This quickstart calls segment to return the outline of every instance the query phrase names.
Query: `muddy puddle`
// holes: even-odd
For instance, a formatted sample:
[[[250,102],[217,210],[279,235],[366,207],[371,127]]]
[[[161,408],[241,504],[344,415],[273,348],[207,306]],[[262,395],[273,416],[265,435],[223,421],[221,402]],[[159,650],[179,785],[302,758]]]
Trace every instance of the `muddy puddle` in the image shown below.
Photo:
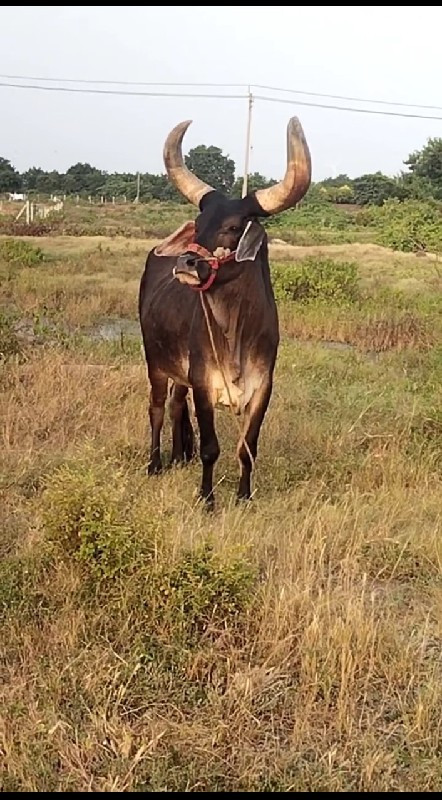
[[[141,332],[138,320],[122,319],[104,319],[92,325],[81,328],[75,328],[41,317],[37,321],[30,319],[23,319],[17,322],[14,328],[17,335],[23,342],[39,344],[52,338],[56,339],[63,335],[78,336],[96,342],[123,342],[128,339],[141,339]],[[349,343],[330,340],[304,340],[292,338],[293,341],[302,346],[309,347],[315,346],[330,350],[345,352],[356,351],[356,347]],[[363,353],[367,359],[374,361],[379,358],[379,354],[374,352]]]

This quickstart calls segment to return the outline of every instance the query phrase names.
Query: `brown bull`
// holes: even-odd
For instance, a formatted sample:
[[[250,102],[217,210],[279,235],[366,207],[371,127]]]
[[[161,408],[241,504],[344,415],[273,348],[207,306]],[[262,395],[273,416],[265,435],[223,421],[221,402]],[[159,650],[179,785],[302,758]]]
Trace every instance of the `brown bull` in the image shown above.
[[[169,379],[173,382],[170,401],[172,428],[172,463],[191,460],[194,452],[194,439],[186,396],[191,387],[200,434],[200,454],[203,467],[200,493],[209,506],[213,506],[213,470],[220,453],[214,422],[214,409],[217,404],[230,405],[236,413],[244,416],[243,433],[238,446],[240,469],[238,498],[250,498],[251,474],[261,426],[270,400],[279,339],[278,315],[271,283],[266,232],[257,220],[298,204],[311,182],[311,164],[309,150],[299,121],[292,117],[287,128],[287,169],[284,179],[277,185],[257,191],[240,200],[229,199],[193,175],[184,164],[181,149],[183,137],[191,122],[180,123],[169,135],[164,146],[164,160],[169,178],[178,190],[201,210],[195,222],[188,222],[148,254],[139,294],[139,313],[151,390],[149,410],[152,437],[148,474],[154,474],[161,469],[160,439]]]

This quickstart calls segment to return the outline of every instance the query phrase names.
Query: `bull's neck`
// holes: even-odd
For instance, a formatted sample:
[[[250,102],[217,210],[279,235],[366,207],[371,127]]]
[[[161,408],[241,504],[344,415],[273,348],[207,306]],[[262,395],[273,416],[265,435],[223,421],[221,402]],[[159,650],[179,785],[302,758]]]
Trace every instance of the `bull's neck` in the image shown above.
[[[232,355],[239,343],[249,332],[253,337],[250,324],[250,319],[261,320],[267,316],[265,312],[274,302],[269,276],[264,275],[263,264],[256,262],[247,262],[243,272],[236,278],[224,284],[219,283],[210,291],[205,294],[204,298],[209,309],[214,323],[224,338]]]

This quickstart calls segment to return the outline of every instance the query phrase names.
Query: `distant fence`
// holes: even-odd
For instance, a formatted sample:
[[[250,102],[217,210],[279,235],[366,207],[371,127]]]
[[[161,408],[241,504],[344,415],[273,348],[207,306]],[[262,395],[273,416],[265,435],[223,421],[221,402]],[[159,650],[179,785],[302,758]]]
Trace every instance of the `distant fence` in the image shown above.
[[[48,204],[38,203],[27,199],[15,218],[16,222],[24,216],[26,224],[30,224],[36,219],[45,219],[50,213],[63,211],[64,206],[64,202],[60,200],[54,203]]]

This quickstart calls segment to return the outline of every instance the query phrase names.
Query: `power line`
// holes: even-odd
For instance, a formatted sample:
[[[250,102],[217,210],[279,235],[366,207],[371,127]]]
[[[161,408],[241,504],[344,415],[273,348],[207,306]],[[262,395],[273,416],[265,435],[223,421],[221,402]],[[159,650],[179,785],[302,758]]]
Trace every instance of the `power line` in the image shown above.
[[[420,104],[369,98],[317,92],[258,84],[207,82],[162,82],[92,79],[58,78],[42,76],[14,75],[0,74],[0,80],[20,80],[46,82],[87,84],[124,86],[193,87],[242,88],[252,88],[286,93],[354,102],[365,102],[373,104],[387,105],[411,108],[417,108],[442,111],[442,106]]]
[[[442,106],[432,105],[426,105],[393,101],[355,97],[323,93],[299,90],[256,84],[252,84],[253,88],[266,90],[267,91],[273,91],[317,97],[322,97],[332,99],[354,102],[366,102],[374,104],[388,105],[412,108],[418,108],[432,110],[438,110],[442,111]]]
[[[257,95],[253,95],[254,99],[263,101],[319,108],[358,113],[371,114],[375,115],[432,120],[437,120],[442,121],[442,116],[414,114],[402,112],[384,111],[352,107],[338,106],[331,104],[315,103],[306,101],[294,100],[287,100],[279,98]]]
[[[147,97],[198,98],[229,99],[245,99],[249,96],[246,94],[219,94],[197,93],[154,92],[114,90],[72,87],[46,86],[40,86],[36,84],[16,84],[5,82],[0,82],[0,87],[5,87],[17,89],[39,90],[46,91],[85,94],[92,94]]]
[[[84,94],[94,94],[116,96],[155,97],[184,98],[227,99],[248,99],[251,94],[184,93],[172,92],[156,92],[109,89],[87,88],[60,86],[43,86],[35,84],[17,84],[6,82],[0,82],[0,87],[57,92]],[[300,100],[287,100],[280,98],[261,95],[253,95],[254,99],[270,102],[341,111],[386,116],[442,121],[442,116],[414,114],[410,113],[378,110],[304,101]]]
[[[47,82],[107,85],[136,86],[167,86],[171,87],[175,86],[190,87],[209,87],[244,88],[249,84],[240,83],[178,82],[156,82],[136,81],[93,79],[55,78],[50,77],[13,75],[0,74],[0,79],[9,80],[21,80]]]

